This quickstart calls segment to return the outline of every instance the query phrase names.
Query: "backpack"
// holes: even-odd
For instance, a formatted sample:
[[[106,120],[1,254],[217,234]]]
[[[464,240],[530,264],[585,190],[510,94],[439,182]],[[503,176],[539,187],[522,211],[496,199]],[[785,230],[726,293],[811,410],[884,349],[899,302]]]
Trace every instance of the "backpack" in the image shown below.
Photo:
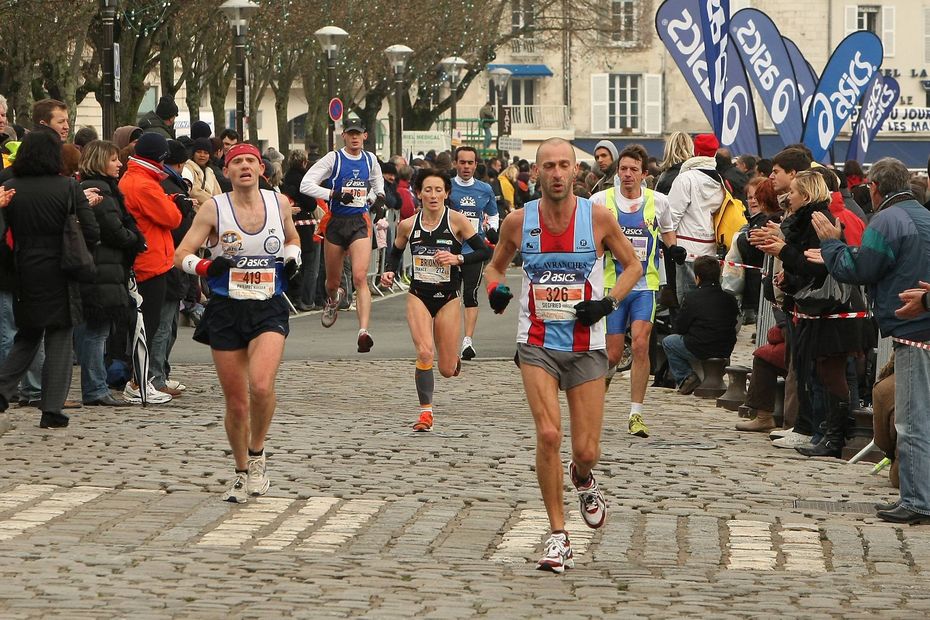
[[[713,222],[715,232],[714,236],[718,246],[718,255],[722,260],[729,250],[737,233],[748,224],[745,207],[741,201],[733,197],[726,186],[722,186],[724,195],[720,208],[714,213]]]

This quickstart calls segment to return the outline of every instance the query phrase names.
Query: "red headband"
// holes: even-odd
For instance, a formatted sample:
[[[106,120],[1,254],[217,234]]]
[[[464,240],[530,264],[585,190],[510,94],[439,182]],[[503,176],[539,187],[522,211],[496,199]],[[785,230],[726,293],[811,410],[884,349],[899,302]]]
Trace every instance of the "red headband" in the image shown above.
[[[261,163],[261,153],[256,147],[251,144],[245,143],[240,143],[231,147],[226,153],[224,162],[227,167],[231,160],[237,156],[249,154],[254,155]]]

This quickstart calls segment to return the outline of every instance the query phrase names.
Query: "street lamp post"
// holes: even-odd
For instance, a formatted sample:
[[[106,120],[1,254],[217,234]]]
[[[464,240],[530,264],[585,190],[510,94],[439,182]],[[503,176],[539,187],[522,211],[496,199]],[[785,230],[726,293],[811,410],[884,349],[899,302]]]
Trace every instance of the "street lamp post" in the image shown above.
[[[403,118],[403,101],[404,77],[407,61],[413,50],[407,46],[398,44],[390,46],[384,50],[393,72],[395,85],[394,127],[391,132],[393,145],[392,154],[402,155],[403,143],[402,138]]]
[[[245,98],[246,69],[245,62],[245,54],[246,34],[250,17],[259,9],[258,5],[250,0],[226,0],[220,7],[227,18],[233,31],[236,72],[236,130],[239,134],[240,138],[244,140],[244,123],[246,103]]]
[[[102,64],[102,138],[110,140],[115,130],[115,101],[114,66],[115,62],[114,53],[114,25],[117,9],[117,0],[100,0],[100,12],[103,29]]]
[[[458,95],[458,88],[461,77],[461,73],[467,64],[465,60],[457,56],[445,57],[440,61],[440,65],[450,81],[451,108],[450,113],[451,117],[450,122],[450,141],[454,139],[456,124],[456,106]]]
[[[344,30],[335,26],[326,26],[313,33],[319,42],[326,56],[327,68],[327,86],[328,102],[336,97],[336,64],[341,43],[348,37],[348,33]],[[330,119],[328,123],[328,150],[333,150],[335,142],[334,138],[335,122]]]
[[[503,98],[512,76],[512,71],[502,67],[498,67],[489,71],[490,78],[496,91],[497,99],[498,125],[497,129],[498,135],[498,151],[500,151],[500,138],[503,132],[504,118],[504,111]]]

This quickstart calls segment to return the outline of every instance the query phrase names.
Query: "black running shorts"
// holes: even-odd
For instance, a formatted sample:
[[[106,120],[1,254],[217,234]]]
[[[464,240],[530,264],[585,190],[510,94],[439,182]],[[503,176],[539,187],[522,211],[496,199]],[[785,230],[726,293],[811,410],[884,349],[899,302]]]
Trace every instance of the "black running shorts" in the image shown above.
[[[263,333],[268,332],[280,333],[286,337],[289,333],[289,308],[282,294],[267,300],[236,300],[215,294],[208,302],[202,319],[195,331],[193,338],[198,342],[209,345],[212,349],[226,351],[246,349],[251,341]]]
[[[356,215],[332,215],[327,224],[325,235],[325,240],[346,250],[354,241],[371,237],[372,231],[371,221],[367,212]]]

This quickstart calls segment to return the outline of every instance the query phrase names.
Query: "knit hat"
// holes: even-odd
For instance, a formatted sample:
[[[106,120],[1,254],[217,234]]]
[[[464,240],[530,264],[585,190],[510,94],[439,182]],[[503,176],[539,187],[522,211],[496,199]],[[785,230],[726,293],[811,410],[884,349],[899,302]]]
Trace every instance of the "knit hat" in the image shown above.
[[[163,163],[170,165],[177,165],[185,163],[188,158],[187,150],[183,143],[176,140],[168,140],[168,155]]]
[[[160,163],[164,161],[169,152],[168,142],[161,134],[155,133],[144,133],[135,144],[135,154],[139,157]]]
[[[213,149],[211,140],[208,138],[199,138],[194,140],[191,146],[190,150],[191,154],[192,154],[198,151],[204,151],[212,155]]]
[[[284,156],[278,151],[273,147],[268,147],[262,157],[272,163],[284,161]]]
[[[203,121],[197,120],[191,126],[190,137],[195,140],[199,138],[209,138],[213,134],[209,124]]]
[[[609,151],[612,157],[613,161],[617,161],[618,157],[618,152],[617,148],[614,143],[609,140],[604,139],[598,142],[595,146],[594,151],[596,152],[598,148],[603,148]]]
[[[712,134],[698,134],[693,138],[694,146],[694,156],[701,156],[714,157],[719,147],[719,143],[716,137]]]
[[[178,115],[179,109],[173,98],[166,96],[162,96],[159,101],[155,109],[155,115],[162,119],[167,120],[175,117]]]

